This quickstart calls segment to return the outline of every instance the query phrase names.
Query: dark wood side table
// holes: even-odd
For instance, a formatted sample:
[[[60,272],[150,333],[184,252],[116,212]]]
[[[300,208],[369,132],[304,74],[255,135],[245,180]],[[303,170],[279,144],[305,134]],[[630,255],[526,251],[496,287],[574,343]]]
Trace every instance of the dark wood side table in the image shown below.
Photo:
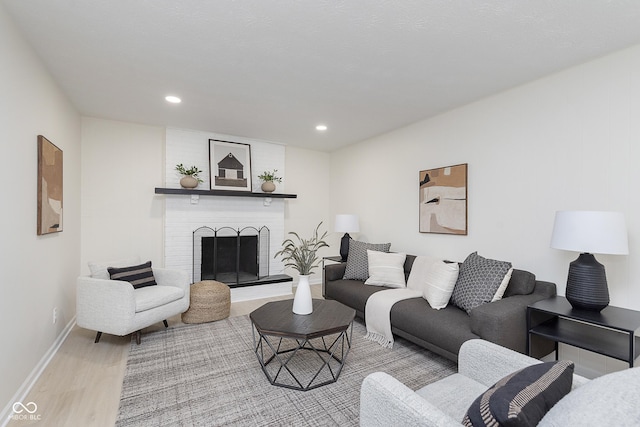
[[[630,367],[634,366],[634,361],[640,354],[640,338],[635,336],[635,331],[640,328],[640,311],[608,306],[600,312],[573,309],[570,303],[564,297],[556,296],[529,305],[527,309],[527,354],[530,355],[531,347],[531,340],[533,335],[539,336],[555,342],[555,355],[558,360],[558,343],[563,343],[617,359],[628,362]]]

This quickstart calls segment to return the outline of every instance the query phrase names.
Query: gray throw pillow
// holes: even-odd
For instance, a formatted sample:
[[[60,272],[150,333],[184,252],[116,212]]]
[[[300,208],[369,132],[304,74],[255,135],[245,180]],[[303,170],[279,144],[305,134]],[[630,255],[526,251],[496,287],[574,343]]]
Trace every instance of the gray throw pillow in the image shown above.
[[[460,267],[458,278],[452,295],[451,302],[468,313],[473,309],[483,304],[491,302],[497,290],[500,286],[507,273],[512,267],[510,262],[499,261],[490,259],[486,259],[474,252],[468,256]]]
[[[350,280],[360,280],[364,281],[369,278],[367,250],[370,250],[384,252],[389,252],[391,243],[379,244],[372,244],[349,239],[349,249],[345,273],[343,279]]]
[[[514,269],[509,283],[504,294],[504,297],[507,297],[515,295],[528,295],[532,293],[535,287],[536,277],[533,273],[526,271],[522,270]]]

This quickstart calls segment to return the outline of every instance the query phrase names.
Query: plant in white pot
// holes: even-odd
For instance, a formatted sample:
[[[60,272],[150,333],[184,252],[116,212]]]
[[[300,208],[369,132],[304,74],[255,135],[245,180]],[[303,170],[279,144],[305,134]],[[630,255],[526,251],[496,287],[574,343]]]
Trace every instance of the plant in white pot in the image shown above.
[[[277,168],[272,171],[265,171],[257,177],[263,182],[261,186],[262,191],[265,192],[270,193],[274,191],[276,187],[275,182],[282,183],[282,178],[277,176]]]
[[[316,228],[311,238],[307,239],[301,238],[297,233],[293,232],[287,233],[295,237],[296,240],[289,238],[283,241],[283,248],[275,254],[275,257],[282,256],[282,260],[287,267],[291,267],[299,272],[299,280],[294,299],[293,306],[293,313],[302,315],[309,314],[313,311],[311,293],[309,283],[309,276],[313,273],[313,269],[317,267],[320,260],[316,252],[321,248],[330,246],[323,240],[327,235],[326,230],[320,237],[319,230],[322,223],[321,221]]]
[[[193,166],[188,169],[185,168],[182,163],[177,165],[175,169],[184,177],[180,181],[180,185],[184,188],[195,188],[200,183],[204,181],[197,176],[202,172],[195,166]]]

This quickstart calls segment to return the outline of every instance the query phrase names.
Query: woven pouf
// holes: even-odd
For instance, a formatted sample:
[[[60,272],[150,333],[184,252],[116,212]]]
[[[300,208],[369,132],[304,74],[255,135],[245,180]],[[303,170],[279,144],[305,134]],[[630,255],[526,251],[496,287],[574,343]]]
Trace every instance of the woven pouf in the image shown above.
[[[190,292],[190,306],[188,310],[182,314],[182,321],[185,323],[201,323],[210,322],[223,319],[229,317],[230,311],[230,288],[225,284],[220,282],[209,280],[204,280],[191,285]]]

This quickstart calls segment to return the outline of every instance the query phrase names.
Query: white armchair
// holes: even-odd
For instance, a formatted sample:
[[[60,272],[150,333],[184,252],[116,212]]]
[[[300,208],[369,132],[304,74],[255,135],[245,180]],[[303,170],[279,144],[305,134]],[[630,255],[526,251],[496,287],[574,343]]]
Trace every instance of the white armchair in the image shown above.
[[[76,302],[77,316],[76,324],[84,328],[97,331],[95,342],[99,342],[102,332],[122,336],[136,332],[136,343],[140,345],[141,329],[161,321],[168,327],[167,318],[185,312],[190,306],[190,286],[188,276],[185,272],[160,268],[152,268],[157,286],[149,286],[136,289],[128,282],[109,279],[105,264],[91,264],[92,275],[77,278],[77,298]],[[136,261],[122,261],[109,264],[115,267],[134,265]]]
[[[394,425],[411,426],[430,426],[434,427],[459,426],[468,408],[475,399],[503,377],[528,366],[541,362],[537,360],[490,342],[478,339],[474,339],[465,342],[460,349],[458,363],[458,372],[426,386],[416,391],[412,390],[393,377],[383,372],[372,373],[365,378],[361,386],[360,405],[360,425],[369,427]],[[574,374],[572,388],[575,389],[589,382],[586,378]],[[542,419],[552,425],[552,415]]]

